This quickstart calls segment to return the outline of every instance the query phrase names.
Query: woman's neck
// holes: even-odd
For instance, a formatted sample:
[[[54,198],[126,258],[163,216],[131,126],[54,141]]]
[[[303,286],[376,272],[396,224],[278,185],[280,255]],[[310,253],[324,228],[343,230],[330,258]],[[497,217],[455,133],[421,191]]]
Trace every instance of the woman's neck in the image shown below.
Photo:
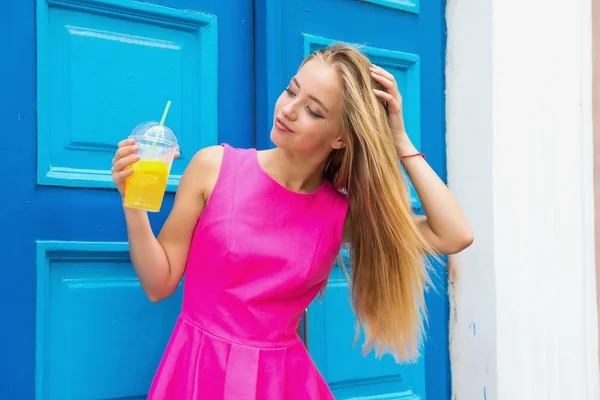
[[[272,177],[289,190],[302,193],[310,193],[318,189],[322,183],[325,164],[318,161],[304,158],[300,158],[285,150],[277,148],[262,152],[264,157],[259,157],[263,169]]]

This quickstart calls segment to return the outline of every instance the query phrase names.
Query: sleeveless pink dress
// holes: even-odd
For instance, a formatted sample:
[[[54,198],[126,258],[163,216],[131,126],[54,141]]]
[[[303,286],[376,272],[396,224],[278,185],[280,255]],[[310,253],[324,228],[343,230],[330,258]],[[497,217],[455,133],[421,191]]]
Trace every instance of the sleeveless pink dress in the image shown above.
[[[184,283],[184,298],[181,312],[147,397],[152,400],[220,399],[235,400],[333,399],[333,395],[295,331],[303,312],[324,286],[341,246],[343,225],[348,207],[347,198],[326,181],[315,192],[304,194],[289,191],[267,175],[258,162],[256,149],[236,149],[224,144],[224,154],[219,177],[208,203],[195,229],[189,254]]]

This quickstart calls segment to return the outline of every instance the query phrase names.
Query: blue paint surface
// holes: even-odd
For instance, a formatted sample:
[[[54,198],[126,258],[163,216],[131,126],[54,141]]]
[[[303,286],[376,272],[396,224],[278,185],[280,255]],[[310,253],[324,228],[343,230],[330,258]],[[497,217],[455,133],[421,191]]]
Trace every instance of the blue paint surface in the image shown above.
[[[182,301],[181,287],[175,295],[157,304],[150,303],[141,293],[141,287],[129,259],[128,246],[124,243],[98,242],[65,242],[37,241],[36,377],[36,398],[43,399],[89,398],[112,399],[119,398],[144,399],[168,340]]]
[[[214,0],[160,0],[158,5],[124,0],[57,0],[36,2],[9,2],[5,8],[0,51],[8,58],[0,84],[5,90],[0,106],[3,111],[5,163],[0,219],[4,228],[0,241],[2,279],[0,283],[0,355],[0,399],[34,399],[60,399],[69,397],[142,398],[170,333],[182,292],[162,304],[150,304],[140,289],[126,255],[126,231],[118,194],[111,186],[108,173],[116,142],[125,137],[138,122],[160,118],[166,100],[174,101],[167,121],[181,140],[182,157],[174,163],[174,176],[161,212],[149,216],[157,234],[172,206],[177,177],[197,149],[224,141],[238,147],[271,147],[268,137],[275,101],[304,56],[309,36],[367,44],[375,57],[387,59],[416,108],[407,105],[407,126],[436,171],[445,181],[444,114],[444,2],[393,1],[349,2],[345,0],[264,0],[229,2]],[[429,325],[424,357],[416,366],[398,366],[388,359],[378,362],[358,355],[360,348],[351,349],[353,328],[340,269],[335,270],[325,304],[312,306],[307,328],[311,351],[340,398],[374,394],[395,398],[447,399],[451,396],[448,348],[448,311],[445,268],[437,265],[436,290],[427,294]],[[350,386],[358,381],[367,383],[360,389]],[[417,6],[405,10],[401,4]]]
[[[49,13],[51,34],[65,33],[66,24],[79,29],[94,28],[186,44],[180,57],[174,57],[162,47],[132,46],[131,52],[122,50],[123,43],[87,36],[63,43],[47,42],[47,48],[62,49],[53,62],[72,61],[61,74],[38,83],[36,40],[36,14],[46,3],[32,1],[3,3],[5,22],[0,28],[3,38],[0,49],[7,60],[0,82],[4,95],[0,99],[4,128],[5,164],[10,172],[3,177],[3,199],[0,203],[0,220],[3,226],[0,243],[2,279],[0,283],[0,355],[0,399],[34,399],[37,376],[70,378],[48,385],[39,399],[65,399],[65,391],[84,398],[94,389],[94,398],[144,398],[143,388],[147,385],[172,327],[171,322],[177,310],[173,303],[151,304],[136,285],[127,286],[134,272],[110,243],[124,243],[127,239],[120,199],[115,189],[94,187],[94,179],[89,176],[70,186],[68,178],[38,185],[38,160],[85,169],[100,168],[99,176],[110,169],[116,139],[125,138],[139,119],[160,119],[167,98],[173,101],[168,121],[183,138],[181,170],[200,145],[227,142],[242,148],[254,145],[252,74],[252,3],[242,1],[234,8],[222,1],[164,0],[159,4],[173,9],[122,0],[71,0],[82,8],[66,9],[55,0]],[[101,252],[101,261],[61,260],[59,254],[45,270],[43,259],[38,259],[38,241],[80,243],[84,253]],[[215,49],[194,37],[194,29],[215,16],[219,34],[205,36],[218,39],[219,53],[218,64],[199,65],[205,54],[214,54]],[[161,15],[173,23],[141,21],[139,12],[132,18],[138,21],[136,26],[125,12],[132,7],[156,11],[153,16]],[[167,193],[162,212],[150,215],[153,228],[157,234],[173,204],[173,193]],[[68,91],[59,90],[55,97],[38,100],[38,84],[52,89],[58,82],[69,83]],[[69,131],[51,130],[37,119],[45,116],[53,122],[70,121]],[[89,14],[90,7],[125,4],[114,14],[102,10]],[[180,81],[167,74],[168,86],[150,74],[180,73]],[[83,289],[73,290],[66,282],[89,280]],[[36,309],[36,298],[46,292],[49,296],[43,307]],[[38,355],[46,364],[36,365],[36,341],[40,349],[51,349]],[[134,74],[130,85],[118,66]],[[216,68],[221,81],[207,80],[202,74],[213,76]],[[43,272],[48,276],[46,286],[36,284]],[[215,114],[213,91],[218,88],[218,109]],[[47,142],[49,147],[38,153],[38,141]],[[143,65],[134,69],[135,51]],[[95,87],[91,79],[100,77],[103,85]],[[68,53],[68,45],[75,45],[77,53]],[[69,344],[66,351],[50,347]],[[110,74],[116,74],[115,81],[122,84],[111,84]],[[139,350],[144,345],[149,354],[142,356]],[[76,43],[84,37],[90,38],[86,43]],[[101,376],[109,379],[102,388]],[[115,51],[112,63],[108,50]],[[53,151],[63,148],[58,156]]]
[[[419,8],[420,0],[362,0],[368,2],[385,7],[394,9],[401,10],[417,14],[419,14]]]
[[[48,185],[113,188],[109,166],[105,161],[115,153],[117,143],[142,121],[159,120],[167,100],[174,102],[167,123],[177,136],[183,154],[173,164],[168,190],[174,191],[186,165],[193,154],[192,150],[218,143],[217,93],[218,71],[218,27],[217,16],[134,2],[112,1],[93,2],[87,1],[53,0],[48,4],[43,0],[39,0],[37,10],[38,183]]]

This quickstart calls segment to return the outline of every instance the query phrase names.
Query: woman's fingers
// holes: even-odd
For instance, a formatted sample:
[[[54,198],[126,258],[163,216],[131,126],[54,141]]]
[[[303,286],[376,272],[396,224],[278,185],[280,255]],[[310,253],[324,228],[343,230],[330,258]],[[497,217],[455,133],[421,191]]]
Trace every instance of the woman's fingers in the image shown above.
[[[384,91],[376,89],[373,89],[373,90],[375,94],[376,95],[384,100],[389,103],[394,101],[395,100],[393,96],[390,94]]]
[[[130,145],[128,146],[122,147],[118,149],[115,156],[117,160],[119,159],[135,153],[140,149],[137,145]]]
[[[112,169],[112,172],[115,173],[119,172],[137,161],[138,161],[139,157],[137,154],[132,154],[122,158],[118,159],[115,163]]]
[[[113,166],[114,165],[121,159],[132,154],[136,153],[139,149],[140,148],[136,145],[127,145],[127,146],[119,148],[115,154],[115,156],[112,161]]]
[[[373,89],[375,95],[387,102],[387,107],[389,112],[394,113],[399,112],[401,109],[399,104],[396,98],[387,92],[381,90],[375,89]]]
[[[135,144],[135,143],[134,139],[125,139],[118,143],[118,148]]]
[[[375,80],[382,84],[382,85],[388,92],[392,92],[392,93],[397,91],[397,88],[395,82],[376,72],[372,72],[372,75]]]
[[[116,183],[118,183],[123,181],[133,173],[133,169],[131,168],[129,168],[114,174],[113,177],[113,181]]]
[[[376,65],[372,64],[371,68],[370,66],[371,71],[374,71],[381,75],[385,77],[389,80],[393,82],[395,85],[396,81],[395,78],[391,73],[384,69]]]

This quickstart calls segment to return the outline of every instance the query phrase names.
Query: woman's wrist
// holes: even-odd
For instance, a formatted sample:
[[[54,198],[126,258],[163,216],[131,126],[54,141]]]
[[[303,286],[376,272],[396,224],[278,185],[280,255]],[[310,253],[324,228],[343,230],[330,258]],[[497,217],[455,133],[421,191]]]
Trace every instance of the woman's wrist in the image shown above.
[[[123,198],[123,201],[122,206],[125,216],[131,218],[139,218],[139,216],[143,216],[148,214],[147,211],[140,209],[132,208],[125,205],[125,202]]]
[[[408,136],[406,136],[396,139],[395,143],[398,156],[398,158],[401,158],[419,153],[415,146],[412,143]]]

